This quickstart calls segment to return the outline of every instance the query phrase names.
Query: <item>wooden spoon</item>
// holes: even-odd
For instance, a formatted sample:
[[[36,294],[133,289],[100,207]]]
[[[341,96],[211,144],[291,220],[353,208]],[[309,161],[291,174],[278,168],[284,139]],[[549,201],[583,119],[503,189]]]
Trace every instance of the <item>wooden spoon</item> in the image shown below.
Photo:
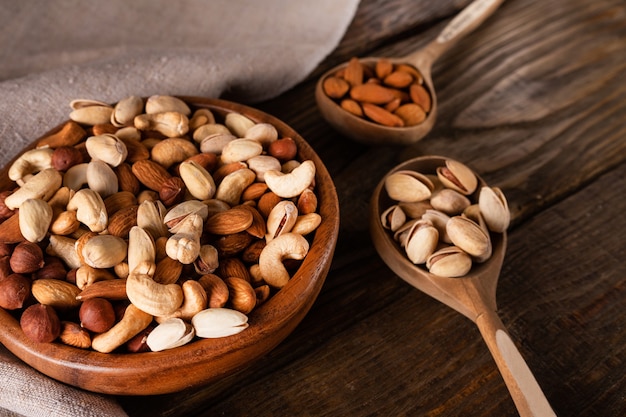
[[[449,278],[433,275],[424,268],[410,262],[404,251],[393,238],[390,232],[383,228],[380,218],[383,211],[394,203],[387,195],[384,188],[385,177],[380,181],[373,194],[370,205],[370,232],[375,247],[381,257],[394,273],[413,286],[461,313],[474,322],[480,331],[503,377],[521,417],[556,416],[532,373],[517,349],[496,312],[496,287],[506,249],[507,233],[491,233],[493,249],[492,256],[483,264],[475,264],[467,275],[461,278]],[[435,173],[437,166],[445,166],[446,157],[428,156],[409,160],[395,167],[387,175],[400,170],[413,170],[424,174]],[[478,191],[486,183],[478,177],[479,184]],[[470,196],[470,200],[475,201],[475,196]]]
[[[322,86],[325,79],[339,70],[347,66],[346,62],[326,72],[317,83],[315,95],[318,107],[322,115],[336,130],[358,142],[370,145],[407,145],[417,142],[430,132],[435,122],[437,111],[437,100],[431,74],[431,69],[435,61],[462,38],[476,28],[490,16],[504,0],[475,0],[453,19],[436,38],[420,50],[399,58],[387,58],[394,63],[406,63],[412,65],[420,71],[424,79],[424,83],[431,96],[432,106],[424,122],[413,126],[405,127],[387,127],[356,116],[343,109],[334,101],[325,94]],[[358,59],[364,64],[374,65],[380,58],[375,57]]]

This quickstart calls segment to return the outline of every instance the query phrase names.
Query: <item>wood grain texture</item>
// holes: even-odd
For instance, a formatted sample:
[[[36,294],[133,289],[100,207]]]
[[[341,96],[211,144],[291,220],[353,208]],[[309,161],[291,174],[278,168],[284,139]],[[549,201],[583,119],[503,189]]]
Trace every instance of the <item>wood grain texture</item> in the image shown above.
[[[119,398],[131,416],[231,415],[368,416],[516,416],[515,407],[478,331],[469,320],[411,287],[393,274],[376,254],[367,231],[368,201],[378,180],[397,163],[422,154],[445,155],[468,163],[490,184],[504,188],[514,219],[497,292],[498,312],[558,416],[626,416],[626,264],[626,242],[621,231],[626,230],[626,78],[626,4],[620,0],[556,0],[507,0],[493,17],[439,60],[432,70],[440,105],[439,119],[431,135],[411,148],[370,148],[347,140],[328,126],[316,110],[313,94],[317,75],[352,56],[402,56],[431,40],[460,6],[460,2],[395,1],[363,0],[353,23],[337,50],[302,85],[258,107],[291,124],[321,156],[335,181],[341,207],[341,228],[333,263],[319,298],[301,324],[283,343],[249,369],[218,384],[176,394],[145,398]]]

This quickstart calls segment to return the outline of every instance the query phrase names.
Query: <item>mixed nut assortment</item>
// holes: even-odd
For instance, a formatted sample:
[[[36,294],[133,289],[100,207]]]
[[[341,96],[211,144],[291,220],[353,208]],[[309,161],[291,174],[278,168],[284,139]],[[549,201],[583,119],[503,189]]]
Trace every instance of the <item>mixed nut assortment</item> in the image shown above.
[[[463,277],[470,271],[474,262],[483,263],[492,255],[491,233],[502,233],[508,228],[510,217],[507,201],[499,188],[483,186],[478,189],[479,184],[476,176],[470,168],[458,161],[446,160],[445,165],[437,167],[435,172],[422,173],[410,170],[399,170],[387,176],[384,181],[384,187],[387,194],[395,203],[384,210],[380,217],[383,227],[393,233],[393,237],[404,250],[409,260],[415,264],[425,266],[432,274],[444,277]]]
[[[16,187],[0,192],[0,307],[13,312],[26,336],[38,342],[57,342],[101,352],[162,350],[180,346],[197,338],[209,338],[233,335],[248,327],[248,314],[285,286],[310,249],[308,237],[321,223],[315,190],[315,162],[297,159],[297,144],[292,138],[282,137],[273,124],[257,122],[235,111],[221,116],[204,107],[193,110],[186,102],[173,96],[157,95],[144,99],[133,95],[113,105],[91,100],[74,100],[69,120],[57,131],[39,140],[33,148],[22,153],[7,170]]]
[[[354,115],[384,126],[393,127],[404,127],[417,125],[423,122],[431,110],[432,102],[431,96],[424,84],[423,77],[415,67],[407,64],[395,64],[385,58],[378,59],[372,67],[353,56],[346,67],[327,77],[323,81],[322,87],[325,94],[339,104],[341,108]]]

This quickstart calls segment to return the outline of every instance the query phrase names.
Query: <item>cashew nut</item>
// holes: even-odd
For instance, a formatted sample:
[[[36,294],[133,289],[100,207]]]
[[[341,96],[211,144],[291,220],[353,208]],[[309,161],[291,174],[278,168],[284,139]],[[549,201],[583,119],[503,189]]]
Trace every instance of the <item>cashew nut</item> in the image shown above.
[[[63,260],[66,265],[71,269],[75,269],[80,267],[82,263],[75,248],[76,239],[64,236],[51,235],[49,238],[49,243],[46,249],[46,253],[53,256],[56,256]]]
[[[104,202],[100,194],[93,190],[89,189],[81,189],[75,193],[68,203],[67,210],[76,210],[77,218],[80,222],[84,224],[93,232],[100,232],[106,229],[108,222],[108,216]]]
[[[295,233],[287,233],[279,236],[270,241],[262,250],[259,259],[259,265],[261,274],[266,283],[273,287],[280,288],[287,284],[290,278],[289,274],[282,262],[285,259],[291,259],[300,260],[304,258],[308,252],[309,248],[309,243],[303,236]]]
[[[13,193],[6,197],[5,204],[9,209],[13,210],[17,208],[26,200],[32,198],[39,198],[45,201],[49,200],[61,186],[62,178],[61,174],[55,168],[47,168],[38,173],[31,178]]]
[[[202,285],[198,281],[192,280],[187,280],[182,284],[183,298],[183,303],[180,308],[175,311],[166,318],[180,318],[189,322],[195,314],[207,308],[208,301],[208,297],[206,292]],[[157,319],[157,322],[161,322],[164,318]]]
[[[95,268],[91,266],[85,264],[76,269],[76,286],[82,290],[83,290],[88,286],[94,283],[99,281],[117,279],[109,270],[100,268]]]
[[[312,182],[315,176],[316,169],[314,162],[310,160],[306,160],[297,167],[287,174],[274,170],[272,170],[265,172],[264,179],[270,190],[279,196],[285,198],[291,198],[300,195]]]
[[[63,177],[63,186],[75,191],[80,190],[87,182],[87,169],[89,164],[85,162],[85,163],[76,164],[68,169],[65,173]]]
[[[181,288],[178,284],[160,284],[154,281],[150,276],[143,274],[131,273],[126,280],[126,290],[128,298],[132,304],[141,310],[153,316],[169,316],[183,304],[183,292]]]
[[[96,335],[93,339],[92,344],[92,348],[98,352],[107,353],[111,352],[129,340],[138,333],[146,328],[152,322],[153,316],[130,304],[126,309],[123,318],[107,332]]]
[[[50,148],[39,148],[37,149],[33,149],[25,152],[17,159],[14,162],[9,169],[8,176],[12,181],[17,181],[28,175],[33,174],[47,168],[52,168],[52,154],[54,150]]]

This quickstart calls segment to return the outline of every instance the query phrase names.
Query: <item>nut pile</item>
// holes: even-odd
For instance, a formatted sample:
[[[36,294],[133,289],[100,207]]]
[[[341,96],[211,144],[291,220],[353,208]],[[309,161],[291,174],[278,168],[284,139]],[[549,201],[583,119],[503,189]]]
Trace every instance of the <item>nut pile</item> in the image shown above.
[[[462,277],[469,272],[474,262],[485,262],[492,254],[491,233],[502,233],[508,228],[510,217],[507,201],[499,188],[484,186],[477,192],[478,184],[477,177],[466,165],[452,160],[447,160],[444,166],[437,167],[436,173],[422,173],[409,170],[402,170],[392,173],[385,179],[384,187],[389,197],[397,203],[387,208],[380,216],[383,227],[393,233],[393,237],[405,251],[409,260],[415,264],[424,265],[432,274],[445,277]],[[478,193],[477,201],[469,200]]]
[[[354,57],[349,61],[347,67],[324,79],[322,86],[326,95],[338,103],[340,107],[354,115],[384,126],[393,127],[404,127],[417,125],[423,122],[431,110],[432,103],[430,94],[424,85],[422,76],[416,68],[407,64],[395,64],[385,58],[381,58],[372,66],[362,63],[358,58]]]
[[[285,285],[309,251],[309,236],[321,223],[315,191],[315,165],[312,160],[297,161],[297,143],[290,137],[281,137],[273,124],[256,122],[235,111],[222,117],[203,107],[193,111],[188,104],[176,97],[160,95],[144,98],[130,96],[113,105],[91,100],[73,100],[70,120],[54,133],[39,140],[33,149],[25,151],[9,168],[8,175],[16,187],[0,192],[0,306],[15,313],[26,336],[38,342],[58,342],[106,353],[114,351],[157,351],[180,346],[197,338],[222,337],[238,333],[248,327],[247,315]]]

